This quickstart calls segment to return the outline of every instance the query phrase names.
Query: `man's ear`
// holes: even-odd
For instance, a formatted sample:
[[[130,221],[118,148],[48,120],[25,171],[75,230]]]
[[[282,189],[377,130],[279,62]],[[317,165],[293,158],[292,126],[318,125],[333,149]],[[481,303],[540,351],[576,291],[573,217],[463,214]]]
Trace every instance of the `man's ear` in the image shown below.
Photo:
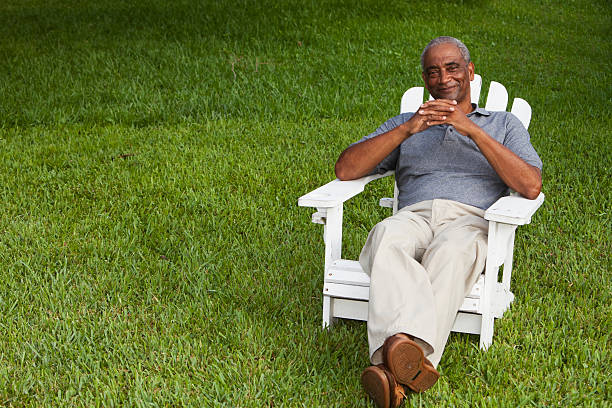
[[[426,84],[427,84],[425,72],[423,70],[421,74],[423,82]]]
[[[468,68],[469,75],[470,81],[472,81],[474,80],[475,68],[474,63],[470,61],[467,66]]]

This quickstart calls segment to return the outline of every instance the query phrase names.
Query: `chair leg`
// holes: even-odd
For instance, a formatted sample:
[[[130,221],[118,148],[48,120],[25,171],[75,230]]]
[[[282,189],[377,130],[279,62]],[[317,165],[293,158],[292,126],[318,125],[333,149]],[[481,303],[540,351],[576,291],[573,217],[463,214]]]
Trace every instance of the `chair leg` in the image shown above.
[[[331,297],[329,296],[325,296],[324,294],[323,299],[323,319],[322,325],[323,329],[330,328],[335,322],[336,320],[337,319],[333,317],[331,301]]]
[[[479,345],[482,350],[486,351],[492,343],[494,328],[494,317],[492,313],[488,313],[482,316],[481,324],[480,341]]]

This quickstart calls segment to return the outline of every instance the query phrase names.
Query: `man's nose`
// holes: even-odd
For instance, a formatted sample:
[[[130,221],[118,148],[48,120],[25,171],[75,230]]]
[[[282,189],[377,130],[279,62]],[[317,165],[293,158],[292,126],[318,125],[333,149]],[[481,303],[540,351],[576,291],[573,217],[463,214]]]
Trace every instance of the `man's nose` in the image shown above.
[[[451,75],[444,69],[442,69],[440,75],[440,82],[445,83],[447,82],[451,79]]]

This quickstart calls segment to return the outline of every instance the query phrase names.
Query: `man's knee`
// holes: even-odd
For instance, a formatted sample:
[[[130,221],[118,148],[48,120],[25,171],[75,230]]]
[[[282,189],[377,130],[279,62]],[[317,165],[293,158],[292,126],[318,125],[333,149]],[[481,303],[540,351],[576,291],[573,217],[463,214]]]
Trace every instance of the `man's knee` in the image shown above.
[[[445,240],[442,242],[438,242],[429,248],[427,252],[430,254],[443,259],[447,259],[448,261],[452,261],[456,258],[466,258],[464,257],[473,258],[474,256],[474,243],[456,240]]]
[[[444,237],[436,237],[424,255],[423,260],[423,265],[429,265],[433,262],[437,264],[444,263],[453,263],[467,265],[472,265],[480,259],[486,259],[487,243],[486,235],[478,231],[473,231],[473,233],[456,236],[452,234]]]

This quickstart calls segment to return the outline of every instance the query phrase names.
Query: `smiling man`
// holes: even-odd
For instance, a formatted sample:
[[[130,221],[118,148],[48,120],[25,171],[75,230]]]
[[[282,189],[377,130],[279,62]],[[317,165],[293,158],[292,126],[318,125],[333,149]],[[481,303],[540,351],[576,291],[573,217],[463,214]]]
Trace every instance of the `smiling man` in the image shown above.
[[[487,250],[487,222],[483,219],[484,211],[511,188],[527,198],[536,198],[540,192],[542,163],[531,144],[526,129],[513,114],[505,112],[489,112],[471,103],[470,85],[475,69],[468,50],[462,42],[452,37],[438,37],[428,44],[421,55],[422,75],[426,88],[435,99],[422,104],[417,112],[402,114],[387,121],[374,132],[343,151],[335,165],[336,176],[342,180],[354,179],[370,174],[394,170],[399,192],[399,212],[373,227],[360,256],[360,264],[371,277],[368,322],[368,339],[372,366],[365,369],[361,377],[364,388],[380,408],[398,407],[408,389],[419,393],[433,386],[439,377],[437,367],[460,305],[483,269]]]

